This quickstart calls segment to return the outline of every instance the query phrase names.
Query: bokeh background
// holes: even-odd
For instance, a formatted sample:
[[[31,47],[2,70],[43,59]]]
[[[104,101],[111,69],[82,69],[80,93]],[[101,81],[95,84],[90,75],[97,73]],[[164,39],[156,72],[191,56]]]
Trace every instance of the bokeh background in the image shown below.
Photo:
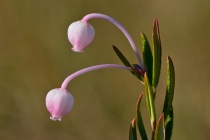
[[[75,103],[72,112],[63,118],[62,122],[54,122],[49,119],[50,115],[46,109],[45,104],[45,98],[48,91],[59,86],[68,75],[80,69],[93,65],[104,63],[121,63],[112,49],[111,45],[116,45],[132,63],[137,63],[135,56],[128,42],[122,33],[114,26],[108,22],[101,19],[94,19],[90,21],[96,31],[96,35],[92,44],[81,54],[72,52],[70,43],[67,38],[67,29],[70,23],[79,20],[86,14],[96,12],[106,14],[116,19],[126,27],[136,43],[140,52],[142,53],[140,37],[140,32],[143,31],[151,42],[151,35],[154,18],[158,18],[160,27],[161,36],[163,51],[163,63],[160,81],[156,101],[158,116],[161,112],[165,93],[166,65],[166,57],[169,53],[174,62],[176,73],[176,83],[174,100],[175,118],[174,132],[172,138],[174,140],[194,140],[198,139],[207,140],[210,130],[210,91],[210,77],[209,73],[210,69],[210,47],[209,43],[210,39],[209,35],[210,31],[210,2],[206,0],[193,0],[189,1],[177,0],[153,0],[149,1],[137,0],[126,0],[122,1],[104,0],[100,1],[94,0],[82,1],[64,0],[60,1],[56,0],[0,0],[0,139],[3,140],[74,140],[104,140],[113,139],[127,140],[129,127],[131,121],[135,114],[135,106],[137,98],[144,89],[140,82],[127,71],[112,69],[101,70],[85,74],[75,79],[69,84],[68,89],[73,95],[75,99]],[[143,100],[142,109],[145,121],[148,121],[148,114]],[[146,123],[147,129],[149,136],[150,128],[149,123]]]

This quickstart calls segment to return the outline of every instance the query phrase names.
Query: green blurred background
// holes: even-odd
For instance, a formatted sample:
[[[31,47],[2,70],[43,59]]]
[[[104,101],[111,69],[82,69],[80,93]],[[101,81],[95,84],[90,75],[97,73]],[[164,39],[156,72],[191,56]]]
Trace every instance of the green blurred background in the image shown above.
[[[90,21],[96,31],[96,35],[92,44],[81,54],[72,52],[70,43],[67,38],[67,29],[70,23],[81,19],[84,15],[94,12],[103,13],[111,16],[116,19],[126,27],[136,43],[140,52],[142,52],[140,38],[140,32],[143,31],[151,42],[151,34],[154,18],[158,17],[160,28],[163,51],[163,64],[156,102],[158,116],[161,112],[165,93],[166,65],[166,57],[169,53],[174,62],[176,73],[176,82],[174,102],[175,116],[175,122],[173,135],[172,139],[177,140],[208,139],[210,130],[210,93],[209,91],[210,77],[209,73],[210,69],[210,47],[209,43],[210,39],[209,35],[210,31],[210,2],[206,0],[193,0],[189,1],[177,0],[153,0],[149,1],[137,0],[127,0],[121,1],[105,0],[99,1],[95,0],[81,1],[65,0],[61,1],[57,0],[1,0],[0,3],[0,140],[65,140],[69,139],[82,140],[127,140],[130,122],[135,114],[135,106],[138,95],[144,90],[140,82],[127,71],[112,69],[101,70],[83,75],[75,79],[69,84],[68,89],[73,95],[75,99],[75,103],[72,112],[63,118],[62,122],[54,122],[49,119],[50,115],[47,111],[45,105],[45,97],[48,91],[61,85],[62,81],[70,74],[80,69],[93,65],[104,63],[121,63],[112,49],[111,45],[115,45],[124,53],[131,63],[137,63],[135,56],[128,42],[121,32],[114,26],[106,21],[99,19],[94,19]],[[143,101],[142,109],[144,120],[148,122],[148,114],[145,105],[145,101]],[[148,135],[150,131],[150,125],[146,123]]]

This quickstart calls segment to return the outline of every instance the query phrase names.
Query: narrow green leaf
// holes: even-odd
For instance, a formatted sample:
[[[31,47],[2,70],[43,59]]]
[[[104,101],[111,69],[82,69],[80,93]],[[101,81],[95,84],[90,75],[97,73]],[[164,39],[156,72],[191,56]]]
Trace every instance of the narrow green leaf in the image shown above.
[[[134,118],[131,123],[130,125],[129,136],[129,140],[137,140],[136,127],[136,119]]]
[[[146,100],[147,106],[149,113],[151,123],[152,129],[153,130],[154,130],[156,123],[156,115],[154,101],[154,95],[152,91],[152,88],[148,80],[147,73],[145,72],[144,78],[145,88]]]
[[[147,140],[148,139],[147,136],[143,122],[141,114],[140,103],[141,105],[141,100],[143,96],[143,93],[141,94],[140,95],[137,102],[136,109],[136,120],[140,135],[142,139],[143,140]]]
[[[152,84],[152,80],[153,72],[152,73],[153,69],[153,60],[152,51],[151,51],[149,43],[145,35],[143,35],[145,34],[141,32],[141,39],[143,50],[143,61],[147,71],[148,75],[148,77],[150,84]]]
[[[166,133],[165,137],[167,137],[164,139],[169,140],[171,139],[173,127],[174,115],[173,107],[172,106],[167,117],[166,118],[165,122],[166,128]]]
[[[143,83],[143,79],[138,73],[132,66],[126,58],[117,47],[113,45],[113,48],[115,52],[120,59],[123,63],[124,65],[132,68],[132,69],[131,73],[135,76]]]
[[[173,97],[174,95],[175,79],[175,73],[173,63],[170,57],[168,55],[167,60],[167,76],[166,91],[165,99],[163,109],[163,111],[165,115],[165,120],[166,118],[167,117],[172,106]]]
[[[156,127],[154,136],[154,140],[165,140],[165,128],[164,117],[164,113],[162,113],[159,119]]]
[[[153,37],[153,49],[152,47],[153,51],[153,74],[152,79],[153,77],[152,83],[152,87],[156,88],[158,84],[160,75],[161,65],[161,53],[162,55],[161,49],[161,45],[160,34],[159,30],[158,21],[156,18],[154,22],[152,37]]]
[[[123,63],[125,66],[132,67],[132,66],[126,58],[117,47],[113,45],[113,48],[115,52],[120,59]]]

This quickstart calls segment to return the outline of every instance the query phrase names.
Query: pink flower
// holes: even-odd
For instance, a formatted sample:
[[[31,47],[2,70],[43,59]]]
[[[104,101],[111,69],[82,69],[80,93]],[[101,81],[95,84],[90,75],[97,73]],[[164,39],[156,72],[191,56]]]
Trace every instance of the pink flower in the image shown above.
[[[95,31],[93,27],[88,22],[82,21],[77,21],[73,23],[69,26],[68,31],[68,38],[70,42],[73,46],[72,50],[76,52],[82,52],[84,48],[88,46],[92,41],[95,35]]]
[[[51,89],[53,90],[49,91],[46,97],[46,106],[51,115],[50,119],[54,120],[54,121],[58,120],[61,121],[61,118],[65,115],[70,112],[72,108],[74,103],[74,99],[72,95],[66,90],[59,88],[55,89]]]

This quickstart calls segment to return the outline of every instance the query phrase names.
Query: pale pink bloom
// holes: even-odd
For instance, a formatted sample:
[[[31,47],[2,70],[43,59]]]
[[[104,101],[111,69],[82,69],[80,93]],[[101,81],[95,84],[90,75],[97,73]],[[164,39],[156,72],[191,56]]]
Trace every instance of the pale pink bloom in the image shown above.
[[[82,21],[77,21],[73,23],[69,26],[68,31],[68,38],[70,42],[73,46],[72,50],[76,52],[82,52],[84,48],[88,46],[92,41],[95,35],[95,31],[92,25],[91,26],[88,22]]]
[[[74,103],[74,99],[72,95],[66,90],[59,88],[55,89],[51,89],[53,90],[49,91],[46,97],[46,106],[51,115],[50,119],[54,120],[54,121],[58,120],[61,121],[61,118],[65,115],[70,112],[72,108]]]

